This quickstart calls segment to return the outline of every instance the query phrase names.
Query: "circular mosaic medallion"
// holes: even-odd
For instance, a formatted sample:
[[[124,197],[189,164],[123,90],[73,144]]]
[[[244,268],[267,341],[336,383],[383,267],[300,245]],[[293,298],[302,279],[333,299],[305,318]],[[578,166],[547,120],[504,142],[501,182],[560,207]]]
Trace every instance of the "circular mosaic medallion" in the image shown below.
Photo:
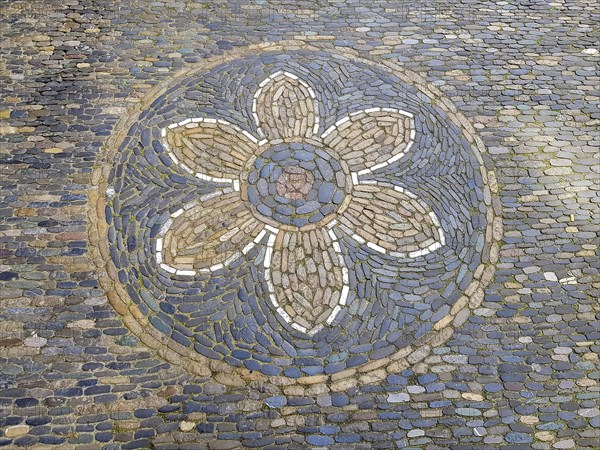
[[[357,381],[370,382],[385,377],[385,369],[396,371],[427,356],[430,348],[447,340],[483,299],[483,289],[492,278],[500,230],[493,204],[495,181],[483,166],[481,155],[484,149],[468,123],[439,92],[399,66],[366,61],[349,52],[325,51],[304,45],[285,43],[248,49],[212,60],[182,73],[147,95],[136,110],[120,121],[93,178],[100,192],[91,194],[92,243],[97,243],[99,267],[107,269],[103,281],[112,304],[131,330],[166,359],[205,376],[209,370],[246,376],[250,373],[310,380],[343,379],[353,367],[363,374]]]

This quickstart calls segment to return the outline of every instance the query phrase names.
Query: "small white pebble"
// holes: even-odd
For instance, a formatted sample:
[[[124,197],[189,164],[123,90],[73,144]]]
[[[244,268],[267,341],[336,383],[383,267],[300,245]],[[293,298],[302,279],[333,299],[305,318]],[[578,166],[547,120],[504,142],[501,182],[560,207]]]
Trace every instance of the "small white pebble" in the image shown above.
[[[557,275],[553,272],[544,272],[544,278],[549,281],[558,281],[558,279]]]

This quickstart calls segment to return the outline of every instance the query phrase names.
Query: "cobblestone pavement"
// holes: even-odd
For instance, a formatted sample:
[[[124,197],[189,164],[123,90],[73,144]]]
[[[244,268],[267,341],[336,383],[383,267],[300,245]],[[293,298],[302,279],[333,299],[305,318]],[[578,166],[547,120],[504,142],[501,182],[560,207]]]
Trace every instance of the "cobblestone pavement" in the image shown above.
[[[594,2],[528,2],[254,1],[172,2],[51,0],[2,2],[0,152],[2,195],[0,231],[0,448],[156,449],[378,449],[600,449],[599,272],[598,50]]]

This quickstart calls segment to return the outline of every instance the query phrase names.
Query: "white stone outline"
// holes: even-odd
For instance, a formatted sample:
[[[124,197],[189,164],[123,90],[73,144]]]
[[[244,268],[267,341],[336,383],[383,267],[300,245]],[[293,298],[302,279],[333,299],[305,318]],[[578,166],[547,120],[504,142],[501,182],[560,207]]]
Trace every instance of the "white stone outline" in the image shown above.
[[[323,329],[323,323],[318,324],[309,330],[305,327],[291,320],[291,318],[280,305],[276,298],[275,287],[271,279],[270,268],[272,257],[274,244],[280,229],[266,225],[263,231],[268,230],[271,234],[268,239],[266,252],[263,264],[264,268],[265,278],[268,288],[270,301],[277,312],[291,327],[310,336],[314,335],[318,332]],[[332,246],[338,257],[338,261],[342,271],[342,291],[337,304],[326,320],[327,325],[331,325],[341,310],[346,304],[349,293],[349,273],[344,260],[338,238],[333,231],[333,227],[337,224],[337,220],[333,220],[326,225],[328,234],[332,240]]]
[[[240,180],[238,179],[212,177],[206,174],[199,172],[194,173],[194,171],[182,162],[180,162],[170,147],[166,139],[167,129],[174,129],[179,127],[194,128],[198,127],[198,123],[216,123],[230,127],[237,132],[245,136],[255,144],[262,146],[268,141],[264,140],[260,141],[249,132],[227,121],[220,119],[202,117],[196,118],[186,119],[180,122],[171,124],[161,130],[162,143],[173,162],[182,168],[187,172],[204,181],[219,183],[231,183],[235,192],[240,190]]]
[[[155,257],[159,267],[169,273],[182,276],[194,276],[198,273],[212,273],[230,265],[242,256],[247,254],[254,246],[260,242],[265,235],[264,229],[248,244],[244,248],[241,252],[237,251],[234,253],[222,263],[215,264],[207,268],[203,268],[198,270],[190,270],[178,269],[163,263],[163,250],[164,238],[173,223],[173,220],[179,216],[185,211],[197,206],[199,202],[190,202],[170,215],[169,219],[165,222],[159,231],[155,244]],[[234,189],[227,189],[215,191],[200,197],[199,201],[205,201],[212,198],[234,192]]]
[[[574,284],[578,284],[577,280],[575,276],[571,276],[563,278],[562,278],[557,281],[562,284],[566,284],[570,285]]]
[[[400,109],[392,108],[375,107],[353,112],[334,123],[335,124],[330,127],[321,135],[322,141],[341,125],[351,120],[352,117],[362,114],[369,114],[375,112],[391,112],[403,115],[409,118],[410,128],[410,137],[403,151],[396,154],[384,161],[369,168],[363,169],[357,172],[351,172],[351,176],[353,184],[358,186],[359,182],[358,177],[365,174],[370,173],[387,166],[397,161],[408,153],[414,142],[416,135],[416,131],[414,121],[414,115],[411,113]]]
[[[340,225],[340,228],[360,244],[365,245],[379,253],[384,254],[388,254],[391,256],[401,258],[415,258],[420,256],[424,256],[446,245],[446,237],[440,221],[434,211],[430,211],[428,214],[434,224],[437,228],[438,233],[440,237],[440,241],[435,242],[426,248],[407,253],[397,252],[389,252],[384,248],[373,242],[367,240],[356,233],[352,229],[345,225]],[[387,183],[380,182],[376,180],[364,180],[358,184],[373,185],[392,188],[396,191],[402,193],[415,200],[426,210],[431,208],[416,195],[403,187]]]
[[[309,330],[293,321],[280,305],[275,295],[275,288],[271,279],[270,268],[274,245],[279,232],[278,228],[267,225],[240,252],[236,252],[225,261],[197,271],[177,269],[162,262],[163,239],[175,219],[186,210],[196,206],[197,202],[192,202],[173,213],[161,228],[156,243],[156,259],[162,269],[170,273],[183,276],[194,276],[198,273],[211,273],[226,267],[247,253],[269,233],[263,264],[270,300],[279,315],[296,330],[311,336],[323,329],[322,322]],[[287,71],[279,70],[263,80],[252,98],[252,113],[259,135],[265,139],[259,140],[249,132],[222,119],[204,118],[193,118],[169,125],[161,130],[161,135],[165,149],[172,160],[186,171],[202,180],[218,183],[232,183],[232,190],[216,191],[199,198],[203,201],[218,195],[240,190],[240,179],[221,178],[213,177],[199,172],[195,173],[186,165],[178,160],[168,144],[166,138],[167,130],[185,126],[190,128],[197,127],[199,122],[218,123],[229,127],[245,136],[260,147],[268,142],[261,127],[257,112],[258,98],[267,84],[281,78],[286,77],[298,82],[307,89],[313,101],[315,119],[312,134],[317,135],[320,124],[318,101],[313,89],[301,78]],[[441,242],[435,242],[425,249],[408,253],[390,252],[373,242],[366,240],[345,225],[338,224],[334,219],[326,225],[328,235],[332,240],[332,244],[342,270],[343,285],[338,303],[326,320],[327,325],[331,325],[347,301],[349,293],[349,274],[341,250],[338,238],[333,229],[336,225],[358,242],[379,253],[402,258],[413,258],[426,255],[445,245],[445,234],[435,213],[431,211],[429,215],[438,229]],[[322,141],[341,125],[347,122],[354,116],[376,112],[393,112],[410,118],[410,138],[403,151],[374,166],[350,174],[353,185],[370,184],[390,187],[416,200],[423,206],[429,207],[413,193],[399,186],[370,180],[360,181],[359,176],[376,171],[391,164],[406,155],[412,146],[416,135],[413,113],[393,108],[374,107],[353,112],[339,120],[320,135]]]
[[[281,78],[288,78],[297,82],[307,89],[311,98],[312,98],[315,117],[315,123],[312,130],[313,135],[317,135],[320,124],[320,120],[318,108],[318,101],[314,91],[305,81],[296,75],[286,71],[280,70],[266,77],[259,85],[259,88],[253,96],[252,105],[252,114],[256,124],[258,133],[262,137],[266,136],[260,125],[260,121],[257,114],[257,110],[258,98],[267,84]],[[262,142],[268,142],[265,138]],[[301,138],[306,136],[297,136]]]

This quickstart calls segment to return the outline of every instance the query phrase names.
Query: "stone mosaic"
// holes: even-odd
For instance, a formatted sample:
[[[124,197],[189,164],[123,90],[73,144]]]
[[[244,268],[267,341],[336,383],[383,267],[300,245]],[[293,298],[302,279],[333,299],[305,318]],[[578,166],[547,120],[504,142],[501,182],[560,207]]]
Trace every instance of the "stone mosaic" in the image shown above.
[[[451,323],[468,318],[468,310],[481,301],[481,289],[491,276],[490,251],[494,239],[491,195],[475,138],[451,112],[437,105],[438,99],[412,81],[411,75],[394,76],[390,68],[339,54],[307,50],[267,51],[261,49],[221,63],[217,60],[163,87],[160,94],[148,99],[148,106],[123,129],[103,190],[107,192],[106,220],[111,259],[117,271],[116,282],[125,287],[124,303],[132,302],[143,330],[150,326],[173,341],[185,357],[215,359],[269,376],[306,377],[333,374],[376,361],[383,365],[429,347],[428,342],[442,341],[451,335]]]
[[[12,449],[119,450],[327,449],[512,450],[597,450],[600,437],[600,299],[598,219],[598,73],[597,4],[591,1],[419,1],[357,0],[342,2],[236,0],[151,2],[94,0],[11,1],[1,3],[0,123],[0,447]],[[300,236],[281,222],[260,220],[251,201],[232,202],[228,210],[255,220],[258,226],[221,241],[238,223],[220,225],[212,196],[235,199],[244,194],[231,161],[216,163],[209,175],[193,164],[197,154],[206,152],[200,163],[229,155],[216,144],[187,150],[190,159],[168,153],[161,130],[189,119],[215,119],[220,132],[235,129],[230,142],[244,142],[243,130],[260,141],[267,138],[267,119],[256,119],[252,107],[261,83],[280,71],[294,75],[312,89],[318,103],[303,102],[305,111],[316,111],[318,137],[351,114],[376,108],[410,112],[404,128],[416,130],[412,145],[394,152],[392,142],[379,157],[374,147],[356,157],[355,173],[403,153],[400,159],[344,185],[353,201],[340,213],[307,233],[321,233],[332,265],[341,254],[349,277],[347,302],[331,324],[312,336],[287,326],[272,304],[264,266],[266,252],[272,248],[271,269],[280,265],[268,226],[279,229],[278,236]],[[366,182],[414,197],[435,212],[447,243],[427,255],[402,258],[375,250],[352,229],[342,223]],[[434,302],[454,305],[431,329],[404,348],[387,316],[399,317],[390,305],[426,327],[428,311],[413,313],[421,297],[438,296]],[[179,244],[162,257],[179,256],[189,242],[203,242],[206,258],[194,247],[195,275],[173,274],[161,268],[156,258],[159,234],[169,219]],[[479,169],[487,224],[482,251],[478,252],[477,189],[471,188],[464,159],[433,135],[458,137],[464,149],[475,149],[474,173]],[[278,197],[301,201],[321,178],[312,170],[284,170],[274,183]],[[237,238],[255,245],[241,260],[210,273],[199,270],[226,262],[217,256],[238,247]],[[213,321],[199,321],[207,329],[189,337],[179,318],[207,312]],[[272,82],[293,83],[288,99],[312,95],[300,82],[281,74]],[[346,369],[308,375],[320,362],[345,364]],[[291,376],[265,375],[255,363],[280,367]],[[185,296],[196,313],[168,312]],[[453,251],[466,261],[481,256],[484,270],[465,268]],[[402,347],[387,357],[376,352],[390,352],[376,330]],[[190,204],[205,212],[185,221],[180,211]],[[334,306],[321,304],[320,312],[302,311],[311,323]],[[157,330],[156,316],[176,328],[169,335]],[[197,352],[195,336],[206,337],[199,349],[219,353],[208,358]],[[273,129],[291,133],[289,115]],[[183,231],[198,220],[198,239]],[[336,238],[341,252],[329,254]],[[194,85],[193,77],[213,80]]]

